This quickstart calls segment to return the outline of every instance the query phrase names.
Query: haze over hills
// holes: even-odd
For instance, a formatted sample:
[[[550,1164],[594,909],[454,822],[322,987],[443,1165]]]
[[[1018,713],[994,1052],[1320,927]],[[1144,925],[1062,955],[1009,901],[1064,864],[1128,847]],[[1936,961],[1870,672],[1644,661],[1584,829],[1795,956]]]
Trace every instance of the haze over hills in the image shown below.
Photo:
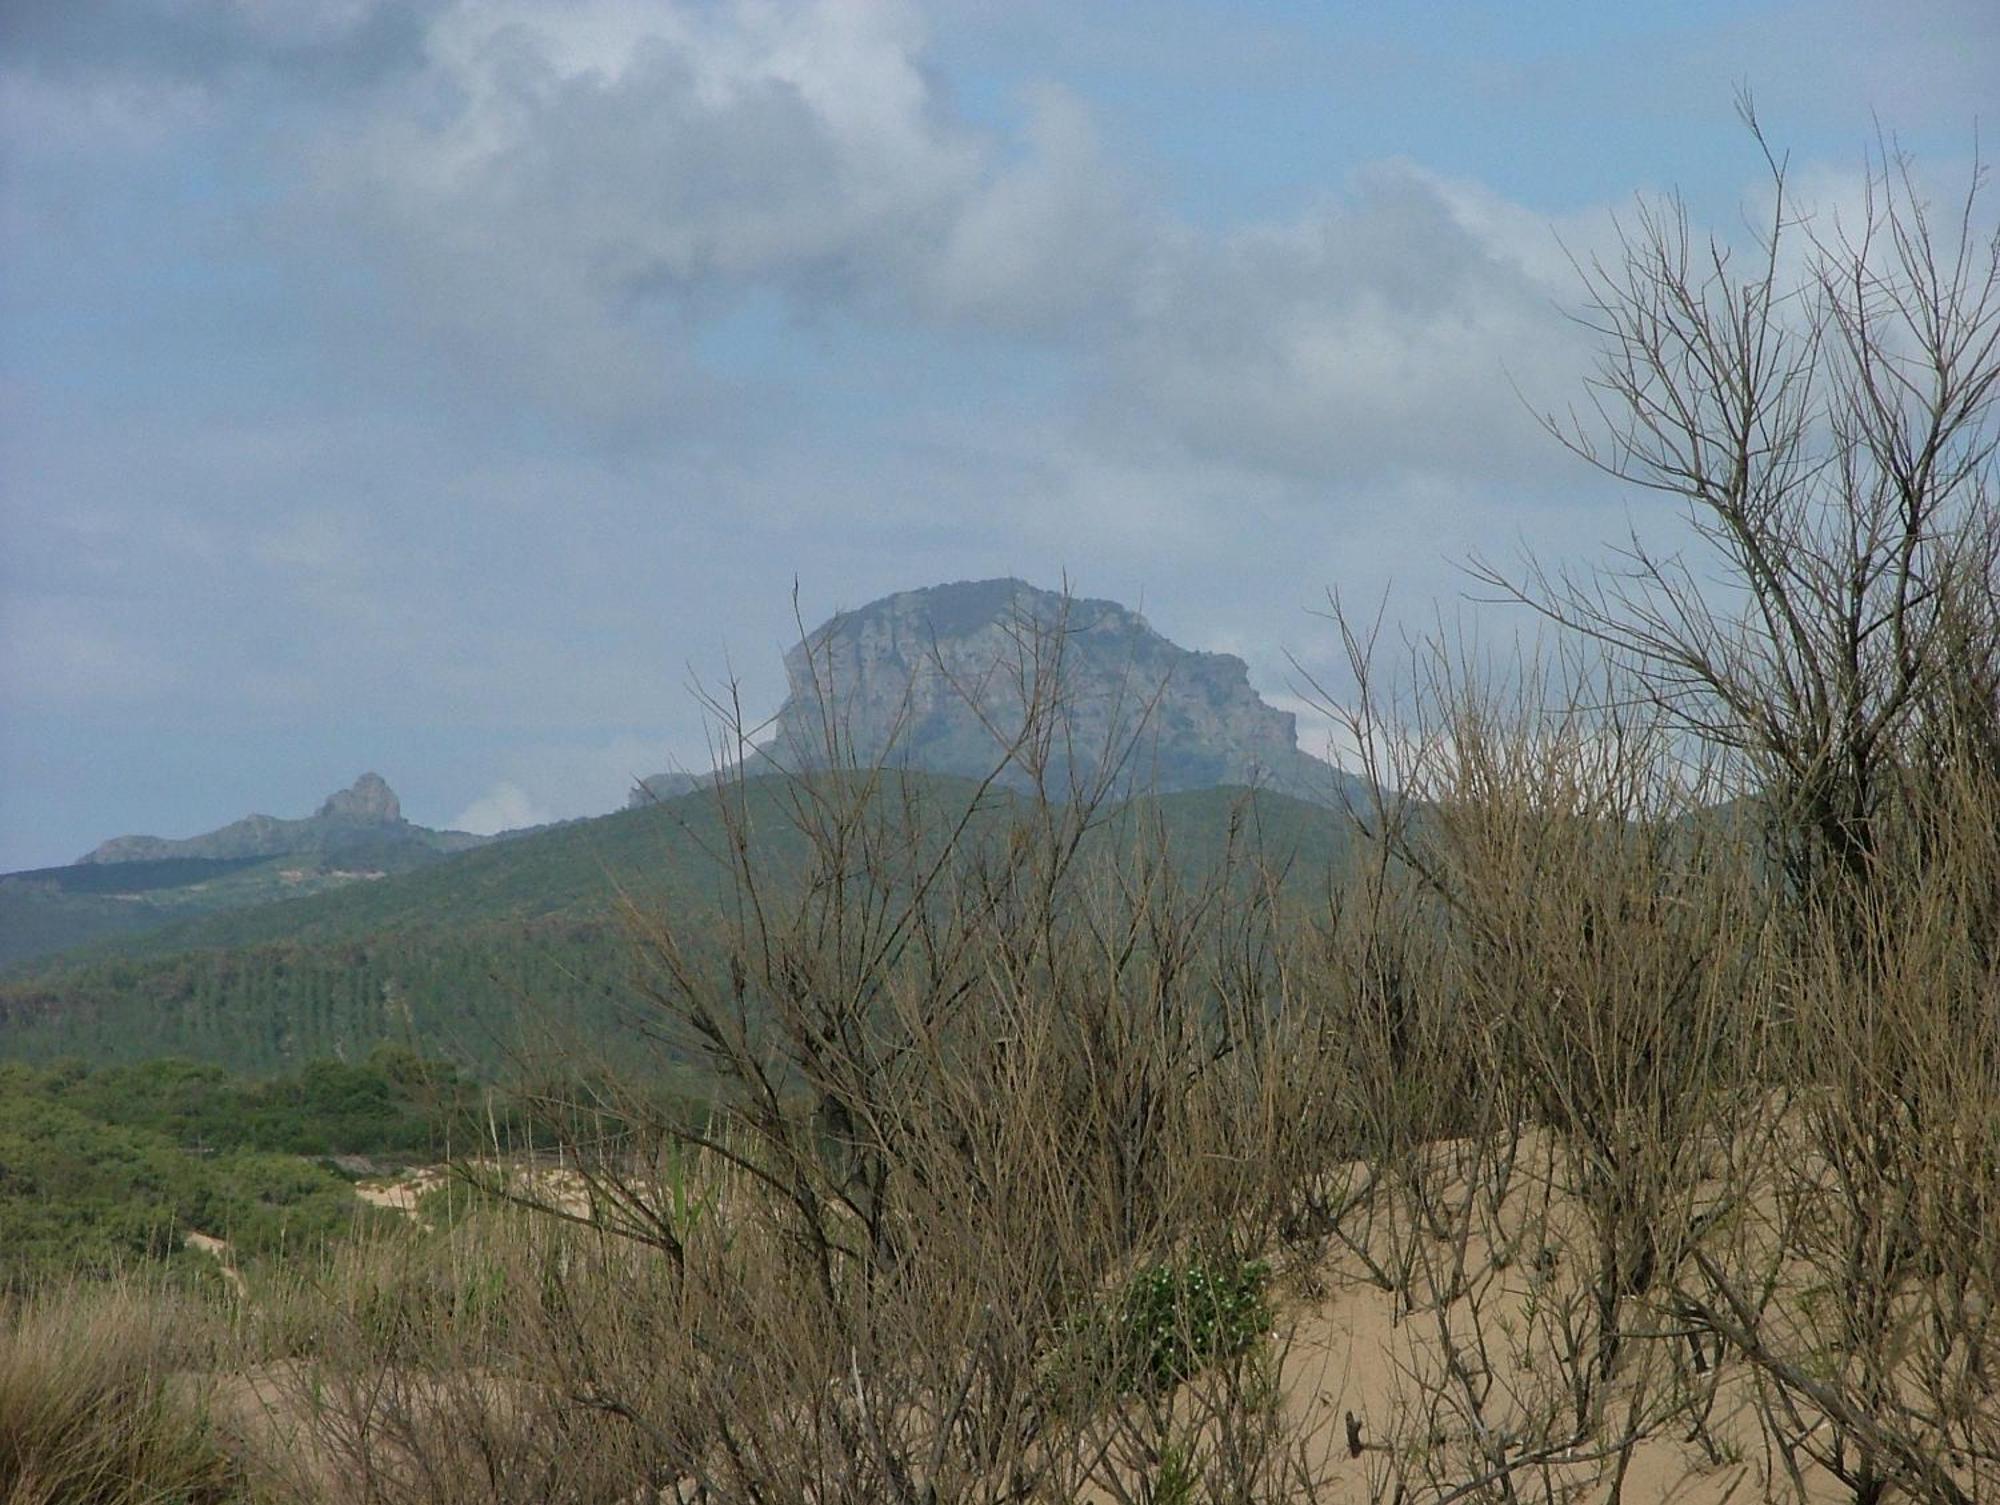
[[[433,830],[404,820],[397,795],[380,775],[370,772],[327,798],[313,815],[293,820],[255,813],[209,833],[180,839],[128,835],[107,840],[73,865],[0,875],[0,966],[11,965],[117,935],[142,932],[185,917],[271,903],[401,873],[483,845],[493,839],[464,832]]]
[[[1106,754],[1128,758],[1117,774],[1119,791],[1164,793],[1229,785],[1265,788],[1316,803],[1337,804],[1355,787],[1349,776],[1298,748],[1295,716],[1267,704],[1250,684],[1246,663],[1233,655],[1186,650],[1155,631],[1143,616],[1114,601],[1072,597],[1008,578],[958,582],[901,592],[831,617],[785,655],[789,694],[757,754],[777,767],[800,768],[828,761],[826,708],[831,707],[845,761],[884,762],[938,774],[978,778],[990,772],[1022,725],[1028,699],[1053,690],[1064,704],[1063,731],[1049,768],[1052,792],[1095,777]],[[687,774],[659,774],[642,782],[631,797],[634,804],[683,793],[697,782]],[[1026,759],[1016,759],[1000,781],[1016,788],[1032,782]]]
[[[38,972],[0,983],[0,1059],[80,1056],[99,1061],[179,1055],[264,1073],[327,1055],[357,1060],[378,1043],[413,1044],[488,1069],[501,1064],[526,1021],[552,1024],[604,1045],[635,1007],[640,966],[618,908],[622,898],[674,914],[697,932],[724,901],[726,836],[715,796],[706,792],[518,836],[400,874],[284,902],[195,916],[144,933],[107,938],[89,951],[44,961]],[[1257,852],[1304,903],[1312,901],[1344,853],[1347,829],[1337,813],[1271,792],[1219,787],[1138,800],[1109,813],[1092,838],[1091,852],[1113,861],[1143,832],[1158,832],[1190,875],[1212,869],[1225,850]],[[805,853],[783,778],[747,779],[739,812],[755,835],[749,860],[775,876],[792,870]],[[911,772],[895,803],[914,797],[943,818],[963,809],[977,787],[965,780]],[[1016,797],[1005,790],[987,793],[978,824],[1002,831]]]
[[[437,854],[467,850],[492,839],[466,832],[428,829],[403,819],[399,798],[379,774],[367,771],[351,787],[331,794],[311,817],[289,820],[256,813],[213,831],[181,840],[142,835],[110,838],[78,860],[82,863],[121,863],[175,859],[234,859],[300,855],[327,855],[348,851],[378,855],[404,847]]]

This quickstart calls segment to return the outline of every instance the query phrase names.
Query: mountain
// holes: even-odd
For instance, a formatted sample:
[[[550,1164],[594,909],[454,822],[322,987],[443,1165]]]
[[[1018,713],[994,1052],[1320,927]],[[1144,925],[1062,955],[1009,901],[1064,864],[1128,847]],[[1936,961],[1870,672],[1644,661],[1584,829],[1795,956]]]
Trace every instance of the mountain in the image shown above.
[[[729,841],[713,791],[494,842],[399,874],[298,898],[188,917],[140,934],[116,936],[0,981],[0,1059],[81,1056],[98,1062],[181,1055],[253,1072],[276,1072],[319,1057],[362,1058],[378,1042],[412,1045],[488,1069],[500,1065],[525,1028],[554,1027],[600,1046],[614,1040],[639,1005],[641,972],[621,904],[674,913],[695,933],[726,903]],[[1251,846],[1285,874],[1287,890],[1312,903],[1345,852],[1346,825],[1331,811],[1277,794],[1239,789],[1198,790],[1136,801],[1109,813],[1092,837],[1092,849],[1111,860],[1143,831],[1158,831],[1189,872],[1204,872],[1226,851]],[[753,778],[729,794],[753,840],[748,860],[775,876],[797,871],[806,849],[785,779]],[[943,823],[976,792],[966,780],[910,773],[895,800],[918,800]],[[1001,832],[1018,806],[1004,790],[982,801],[978,829]]]
[[[234,859],[361,852],[377,854],[407,847],[437,854],[465,850],[491,839],[465,832],[432,830],[404,820],[399,799],[378,773],[361,774],[352,786],[329,796],[312,817],[287,820],[257,813],[202,835],[180,840],[149,836],[125,836],[107,840],[78,861],[83,865],[176,859]]]
[[[1155,631],[1143,616],[1113,601],[1068,597],[1012,578],[953,583],[899,593],[832,617],[785,655],[789,692],[760,754],[782,767],[808,767],[827,763],[827,707],[839,732],[842,760],[881,761],[939,774],[982,779],[999,763],[1039,688],[1054,690],[1063,703],[1062,734],[1049,770],[1055,792],[1096,776],[1107,751],[1131,753],[1118,782],[1120,792],[1170,792],[1226,786],[1259,787],[1334,806],[1359,787],[1348,775],[1298,749],[1295,716],[1267,704],[1250,684],[1246,664],[1233,655],[1185,650]],[[687,774],[659,774],[633,791],[633,805],[675,796],[695,786]],[[1016,758],[1000,782],[1022,788],[1032,777],[1024,761]]]
[[[188,917],[247,907],[382,879],[485,844],[491,838],[418,826],[405,820],[396,794],[378,774],[369,773],[326,799],[312,816],[294,820],[255,814],[206,834],[181,840],[129,835],[105,842],[75,864],[0,875],[0,968],[117,936],[143,932]]]
[[[491,1064],[526,1005],[553,1010],[586,1035],[602,1039],[633,997],[631,947],[619,908],[624,897],[697,915],[723,900],[715,854],[728,848],[708,779],[677,773],[645,781],[626,812],[494,840],[413,825],[381,777],[369,773],[300,820],[254,815],[196,838],[117,837],[72,866],[0,877],[0,1056],[77,1053],[103,1060],[180,1053],[257,1071],[395,1040]],[[1321,883],[1346,846],[1346,824],[1330,811],[1359,784],[1298,748],[1294,718],[1259,697],[1240,658],[1181,649],[1120,603],[1067,597],[1008,579],[950,584],[894,595],[829,619],[785,656],[790,690],[761,752],[766,766],[806,770],[848,760],[897,766],[925,801],[964,808],[1041,692],[1060,692],[1063,735],[1051,745],[1044,786],[1056,800],[1098,776],[1105,748],[1120,752],[1111,802],[1173,836],[1175,859],[1201,869],[1247,828],[1290,876]],[[758,861],[791,867],[801,844],[783,778],[751,777],[741,791]],[[996,822],[1033,780],[1027,760],[1014,758],[979,809],[980,822]],[[821,700],[837,712],[838,750],[828,757]],[[1117,851],[1114,823],[1094,838]]]

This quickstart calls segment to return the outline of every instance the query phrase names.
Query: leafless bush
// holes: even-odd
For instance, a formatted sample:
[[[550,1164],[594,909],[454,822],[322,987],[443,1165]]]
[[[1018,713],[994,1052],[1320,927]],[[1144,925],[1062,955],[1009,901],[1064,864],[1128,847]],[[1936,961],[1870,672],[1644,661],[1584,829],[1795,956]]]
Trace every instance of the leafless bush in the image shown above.
[[[1974,749],[1990,763],[1996,746],[1994,605],[1996,400],[2000,400],[2000,250],[1976,164],[1957,203],[1933,204],[1907,158],[1886,145],[1871,163],[1858,222],[1815,220],[1795,198],[1785,162],[1770,151],[1746,99],[1742,114],[1770,164],[1770,212],[1749,258],[1695,232],[1679,199],[1642,205],[1614,260],[1579,266],[1587,303],[1580,319],[1601,341],[1591,420],[1549,418],[1551,432],[1607,476],[1681,503],[1698,552],[1694,559],[1651,552],[1637,537],[1613,566],[1577,575],[1480,567],[1486,582],[1604,648],[1655,705],[1705,745],[1737,755],[1764,805],[1774,852],[1802,899],[1865,877],[1916,747],[1949,725],[1956,755]]]
[[[242,1413],[291,1494],[299,1498],[385,1502],[590,1501],[628,1498],[649,1481],[674,1442],[660,1431],[686,1412],[676,1391],[687,1359],[662,1268],[624,1245],[513,1209],[489,1207],[446,1229],[350,1244],[318,1273],[293,1272],[260,1293],[260,1320]]]
[[[1491,578],[1588,644],[1511,671],[1430,645],[1395,686],[1358,633],[1353,734],[1374,787],[1345,867],[1313,891],[1275,863],[1246,816],[1211,869],[1190,871],[1144,803],[1116,801],[1137,738],[1080,748],[1064,709],[1062,624],[1020,622],[995,712],[992,776],[952,785],[861,758],[828,694],[818,744],[761,765],[734,705],[722,706],[738,756],[713,791],[732,898],[721,919],[635,910],[648,1035],[718,1083],[712,1114],[696,1122],[607,1072],[540,1105],[560,1164],[467,1163],[470,1181],[536,1220],[482,1213],[415,1265],[352,1266],[322,1295],[297,1367],[321,1440],[361,1498],[616,1498],[642,1488],[681,1501],[1311,1500],[1334,1484],[1396,1502],[1613,1500],[1642,1493],[1964,1502],[2000,1491],[1994,1310],[2000,1266],[2000,532],[1993,511],[2000,263],[1973,192],[1942,217],[1885,151],[1860,225],[1810,224],[1773,156],[1774,209],[1753,268],[1693,234],[1678,203],[1642,213],[1617,262],[1583,268],[1606,356],[1596,391],[1609,437],[1564,425],[1569,443],[1605,472],[1683,502],[1710,567],[1633,548],[1609,573]],[[1381,1374],[1341,1410],[1301,1401],[1294,1341],[1329,1306],[1388,1303]]]
[[[1403,895],[1391,925],[1370,927],[1368,946],[1425,953],[1423,1003],[1402,1006],[1383,1055],[1420,1068],[1359,1073],[1379,1103],[1373,1122],[1412,1121],[1416,1132],[1380,1134],[1369,1183],[1388,1203],[1351,1226],[1376,1229],[1386,1254],[1367,1263],[1427,1334],[1404,1358],[1399,1406],[1374,1426],[1392,1460],[1379,1468],[1382,1491],[1557,1498],[1608,1484],[1614,1496],[1636,1450],[1674,1433],[1701,1433],[1717,1367],[1687,1307],[1671,1295],[1672,1276],[1741,1193],[1713,1164],[1755,1094],[1756,1011],[1768,957],[1770,900],[1739,829],[1712,809],[1712,780],[1687,762],[1670,728],[1577,666],[1560,663],[1497,680],[1470,655],[1420,647],[1405,683],[1387,684],[1361,636],[1350,634],[1361,709],[1351,730],[1355,746],[1389,750],[1371,770],[1378,786],[1400,791],[1370,815],[1383,887]]]
[[[958,786],[855,763],[830,703],[823,748],[780,774],[743,764],[714,790],[734,897],[721,926],[636,909],[630,917],[651,977],[647,1030],[677,1059],[696,1059],[718,1084],[712,1115],[694,1122],[612,1072],[539,1105],[558,1161],[511,1169],[491,1155],[464,1167],[486,1195],[545,1215],[485,1249],[459,1229],[440,1265],[344,1273],[327,1344],[299,1371],[317,1399],[319,1435],[371,1498],[601,1498],[615,1476],[679,1499],[895,1501],[1166,1497],[1196,1487],[1217,1499],[1311,1498],[1321,1461],[1280,1406],[1281,1333],[1264,1262],[1304,1180],[1329,1158],[1332,1055],[1296,990],[1279,884],[1246,825],[1214,871],[1188,875],[1145,806],[1110,802],[1130,744],[1079,751],[1064,733],[1058,623],[1022,630],[1022,724],[1000,730],[992,779]],[[490,1282],[509,1294],[489,1309],[464,1299]]]
[[[1685,1299],[1758,1374],[1763,1429],[1795,1482],[1808,1462],[1864,1502],[1895,1495],[1953,1503],[1985,1497],[2000,1479],[2000,1401],[1993,1388],[1997,1338],[1988,1316],[2000,1289],[2000,978],[1988,937],[2000,856],[1995,825],[2000,785],[1971,776],[1953,786],[1935,785],[1922,839],[1886,851],[1871,876],[1866,918],[1823,922],[1792,959],[1780,1001],[1784,1052],[1773,1064],[1774,1152],[1765,1169],[1766,1222],[1752,1240],[1757,1253],[1726,1273],[1705,1257]]]
[[[1992,1471],[1985,1318],[1995,1235],[1990,1217],[1995,1108],[1993,939],[2000,852],[1992,841],[1999,635],[1994,458],[2000,439],[2000,254],[1977,166],[1957,203],[1935,207],[1908,160],[1886,147],[1872,163],[1859,222],[1815,222],[1794,202],[1784,162],[1769,151],[1773,207],[1749,268],[1692,232],[1679,201],[1643,207],[1615,262],[1584,267],[1588,324],[1603,340],[1593,424],[1550,420],[1569,447],[1613,478],[1681,501],[1702,558],[1659,556],[1635,540],[1614,568],[1573,577],[1530,565],[1520,579],[1482,565],[1481,576],[1601,651],[1616,676],[1597,713],[1640,702],[1723,769],[1764,829],[1775,946],[1718,979],[1735,1002],[1712,1034],[1701,1006],[1665,1009],[1679,1039],[1645,1041],[1649,1072],[1666,1044],[1699,1069],[1660,1082],[1713,1081],[1716,1061],[1730,1062],[1740,1091],[1701,1102],[1677,1088],[1638,1149],[1667,1189],[1687,1170],[1673,1146],[1712,1142],[1717,1178],[1704,1211],[1638,1243],[1639,1267],[1606,1244],[1600,1294],[1669,1281],[1668,1309],[1748,1369],[1771,1462],[1766,1487],[1808,1497],[1829,1481],[1855,1498],[1974,1499]],[[1684,903],[1664,929],[1643,909],[1619,913],[1614,973],[1704,940],[1728,950],[1755,909],[1733,900],[1705,926]],[[1578,1059],[1615,1074],[1629,1053],[1616,1037],[1577,1037]],[[1595,1139],[1596,1105],[1565,1093],[1542,1111]],[[1590,967],[1593,946],[1581,931],[1568,961],[1536,947],[1536,969]],[[1640,825],[1622,813],[1593,840],[1611,858]],[[1613,1210],[1631,1202],[1616,1170],[1596,1180]],[[1646,978],[1626,976],[1620,996],[1647,995]],[[1558,881],[1573,901],[1602,887]],[[1598,1301],[1599,1332],[1610,1332],[1614,1306]],[[1671,747],[1640,760],[1671,768]],[[1475,800],[1482,821],[1505,807]]]

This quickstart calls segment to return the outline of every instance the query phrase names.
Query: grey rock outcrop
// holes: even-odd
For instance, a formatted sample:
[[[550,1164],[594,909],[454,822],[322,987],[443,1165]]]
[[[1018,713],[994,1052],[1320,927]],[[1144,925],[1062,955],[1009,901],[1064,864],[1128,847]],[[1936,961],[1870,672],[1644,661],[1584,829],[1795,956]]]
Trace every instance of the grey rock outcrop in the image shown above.
[[[1113,601],[1064,597],[1011,578],[943,585],[900,593],[833,617],[785,655],[789,692],[764,751],[784,767],[810,766],[828,761],[826,708],[831,708],[845,757],[978,778],[991,772],[1020,728],[1037,686],[1055,686],[1064,707],[1060,737],[1048,763],[1053,792],[1094,777],[1107,753],[1130,754],[1118,779],[1121,790],[1172,790],[1249,784],[1324,803],[1338,803],[1349,776],[1298,749],[1295,717],[1262,701],[1239,657],[1182,649],[1156,632],[1143,616]],[[1026,762],[1016,759],[1002,779],[1017,785],[1028,782]],[[633,802],[663,796],[665,785],[648,779]]]
[[[340,819],[393,826],[403,821],[399,799],[383,778],[377,773],[367,771],[349,789],[334,793],[325,800],[316,813],[320,820]]]

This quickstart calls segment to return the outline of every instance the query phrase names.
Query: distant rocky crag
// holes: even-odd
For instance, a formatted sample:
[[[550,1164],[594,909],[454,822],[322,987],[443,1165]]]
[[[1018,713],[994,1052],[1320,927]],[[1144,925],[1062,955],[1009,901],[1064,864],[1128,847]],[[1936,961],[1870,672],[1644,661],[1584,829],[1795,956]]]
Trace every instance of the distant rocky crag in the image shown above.
[[[1349,776],[1298,749],[1295,716],[1267,704],[1250,684],[1246,664],[1232,655],[1185,650],[1157,633],[1141,615],[1113,601],[1066,597],[1011,578],[943,585],[900,593],[833,617],[785,655],[789,692],[762,750],[783,767],[811,766],[827,761],[825,706],[832,709],[845,757],[970,777],[989,774],[1020,725],[1037,676],[1052,677],[1064,705],[1063,736],[1049,768],[1056,790],[1093,779],[1106,750],[1132,749],[1120,778],[1123,789],[1165,792],[1230,785],[1256,786],[1331,805],[1354,787]],[[634,805],[684,792],[696,782],[684,773],[646,779],[633,793]],[[1017,787],[1029,778],[1019,761],[1002,778]]]
[[[405,848],[445,854],[480,845],[491,839],[465,832],[432,830],[404,820],[398,797],[381,776],[372,772],[363,774],[352,786],[328,796],[314,815],[300,819],[284,819],[256,813],[209,833],[184,839],[126,835],[104,842],[80,860],[84,863],[120,863],[178,858],[237,859],[291,856],[332,857],[347,853],[386,853]]]

